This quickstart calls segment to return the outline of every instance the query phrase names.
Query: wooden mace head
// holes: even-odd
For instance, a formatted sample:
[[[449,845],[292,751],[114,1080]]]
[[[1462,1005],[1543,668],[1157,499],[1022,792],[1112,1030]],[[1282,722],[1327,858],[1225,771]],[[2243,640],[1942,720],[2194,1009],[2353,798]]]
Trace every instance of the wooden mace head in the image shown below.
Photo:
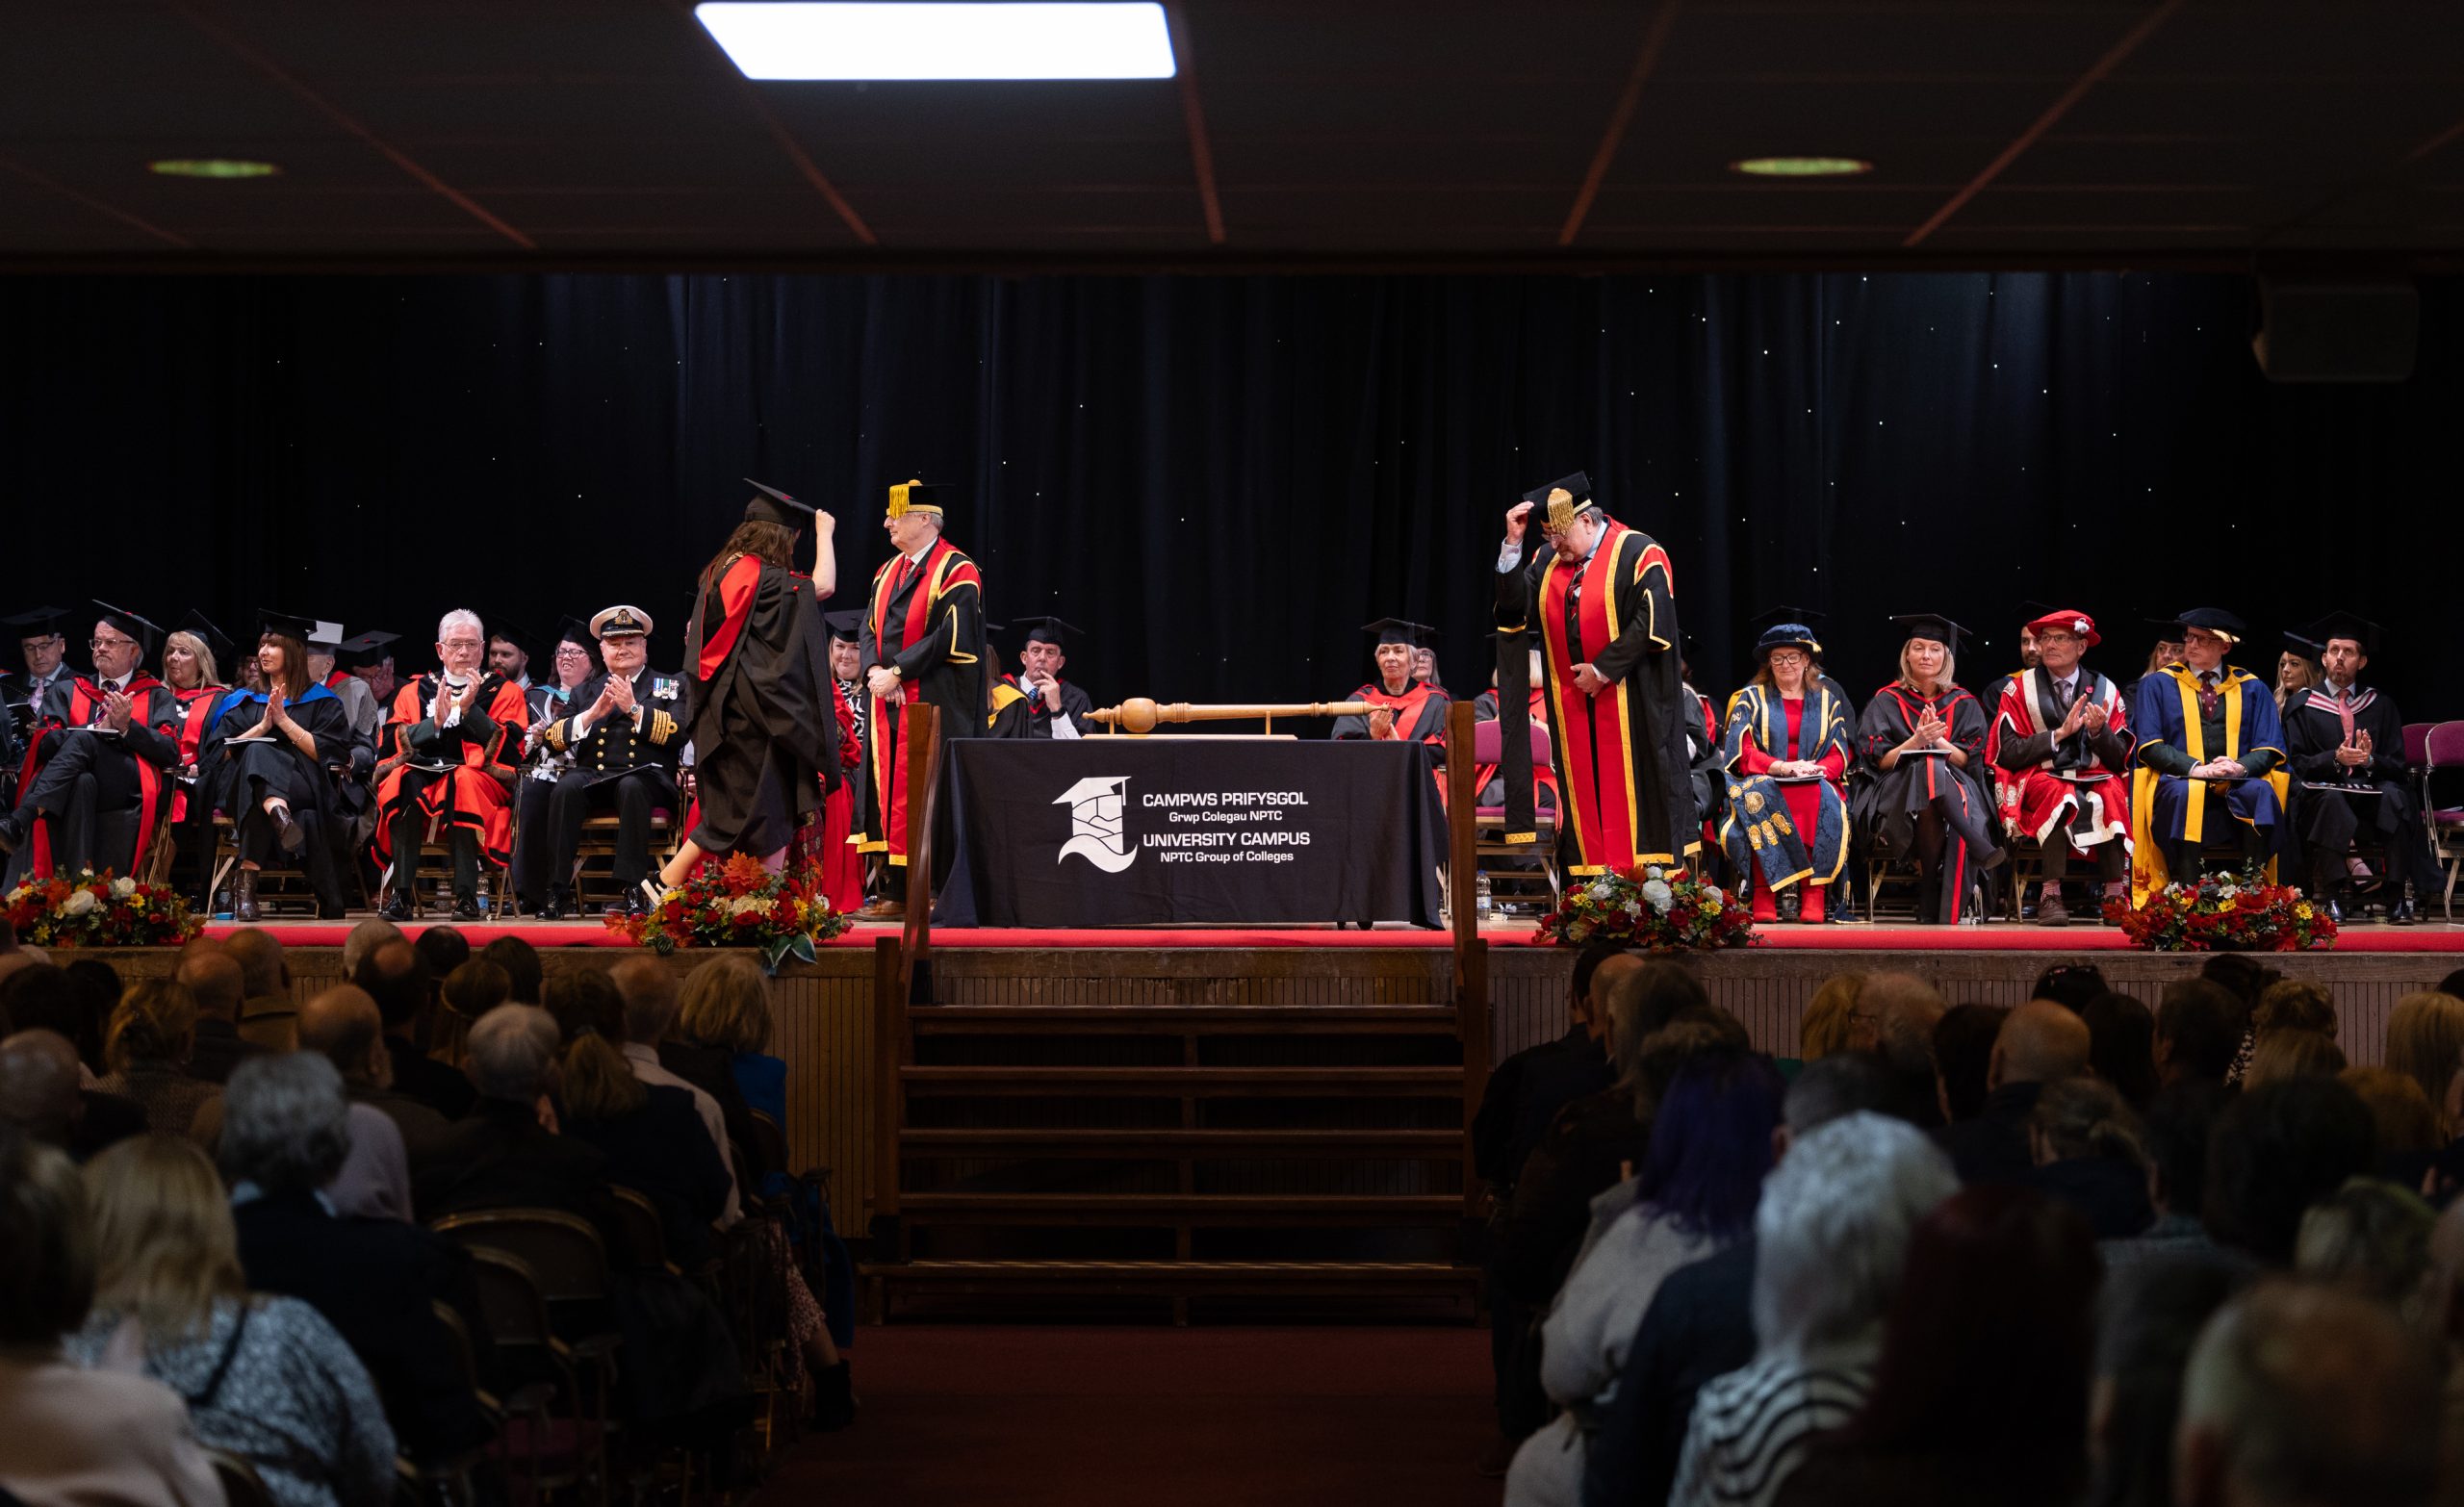
[[[1117,726],[1129,733],[1142,735],[1152,731],[1159,722],[1157,702],[1148,698],[1132,698],[1124,701],[1118,708]]]

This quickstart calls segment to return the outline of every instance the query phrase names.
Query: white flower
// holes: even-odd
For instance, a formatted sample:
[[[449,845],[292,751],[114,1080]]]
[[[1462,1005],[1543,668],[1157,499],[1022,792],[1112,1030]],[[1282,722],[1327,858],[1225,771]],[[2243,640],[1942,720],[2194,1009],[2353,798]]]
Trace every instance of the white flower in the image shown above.
[[[73,891],[63,905],[62,913],[67,916],[80,916],[90,912],[97,907],[98,902],[90,890],[81,888]]]
[[[1647,880],[1659,880],[1664,878],[1664,870],[1658,865],[1650,865],[1645,868],[1644,873]]]
[[[116,899],[126,899],[134,895],[137,889],[137,883],[132,878],[123,877],[114,880],[111,890]]]
[[[1666,914],[1672,907],[1673,894],[1668,884],[1662,881],[1654,878],[1641,886],[1642,897],[1659,913]]]
[[[1629,899],[1626,903],[1624,908],[1630,916],[1639,917],[1641,910],[1641,906],[1638,900]]]
[[[732,916],[754,911],[766,910],[771,903],[762,897],[749,896],[732,897],[727,904]]]
[[[1710,905],[1714,907],[1720,907],[1726,905],[1726,900],[1721,888],[1715,885],[1707,885],[1704,890]]]
[[[1604,902],[1613,897],[1615,885],[1608,880],[1604,878],[1594,881],[1589,890],[1591,898]]]

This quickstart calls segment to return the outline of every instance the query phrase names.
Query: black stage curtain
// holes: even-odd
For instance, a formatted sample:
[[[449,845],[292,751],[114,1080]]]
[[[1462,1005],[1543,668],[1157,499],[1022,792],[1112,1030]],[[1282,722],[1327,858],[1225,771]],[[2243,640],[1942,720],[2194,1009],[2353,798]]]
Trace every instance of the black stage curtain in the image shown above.
[[[561,614],[630,600],[658,619],[654,662],[674,663],[692,577],[735,518],[751,474],[838,512],[839,605],[858,605],[886,547],[877,528],[884,487],[913,474],[958,485],[950,536],[983,563],[989,618],[1054,612],[1088,629],[1068,671],[1103,703],[1133,693],[1185,701],[1337,698],[1371,673],[1360,624],[1392,614],[1440,625],[1441,677],[1461,695],[1486,684],[1490,578],[1504,507],[1528,486],[1585,468],[1613,511],[1669,546],[1697,684],[1718,695],[1744,674],[1749,613],[1782,600],[1822,609],[1834,672],[1861,698],[1892,672],[1891,612],[1943,610],[1979,631],[1958,668],[1972,688],[2012,668],[2023,598],[2092,610],[2108,638],[2092,662],[2127,682],[2155,634],[2141,619],[2190,605],[2225,605],[2261,628],[2239,660],[2272,677],[2280,628],[2340,604],[2391,629],[2374,675],[2417,719],[2464,713],[2443,587],[2464,550],[2458,493],[2464,304],[2452,283],[2426,287],[2420,372],[2401,386],[2278,387],[2262,380],[2247,347],[2257,310],[2243,278],[2105,274],[1040,278],[574,275],[502,277],[20,279],[0,286],[0,453],[12,605],[100,594],[168,622],[195,604],[236,628],[255,602],[409,635],[404,669],[425,667],[437,614],[460,604],[551,627]]]

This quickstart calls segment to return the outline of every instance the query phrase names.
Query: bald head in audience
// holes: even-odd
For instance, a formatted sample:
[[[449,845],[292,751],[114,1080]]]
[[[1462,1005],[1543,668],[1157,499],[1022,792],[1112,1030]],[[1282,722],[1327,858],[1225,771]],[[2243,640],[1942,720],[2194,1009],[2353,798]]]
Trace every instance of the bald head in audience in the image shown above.
[[[1989,1068],[1989,1087],[1997,1088],[2011,1084],[2049,1083],[2088,1072],[2092,1047],[2091,1032],[2082,1017],[2051,1001],[2033,1001],[2012,1011],[1996,1036]]]
[[[65,1148],[83,1109],[79,1061],[74,1046],[64,1036],[47,1030],[28,1030],[0,1039],[0,1121],[15,1125],[38,1139]]]
[[[391,1055],[382,1048],[383,1021],[375,1001],[364,988],[346,984],[321,991],[301,1009],[298,1024],[300,1049],[326,1057],[350,1084],[382,1088],[391,1081]]]
[[[2322,1507],[2325,1504],[2416,1507],[2430,1502],[2437,1473],[2441,1386],[2431,1353],[2385,1305],[2322,1286],[2272,1281],[2226,1305],[2209,1321],[2191,1355],[2184,1378],[2174,1454],[2176,1500],[2183,1507]]]
[[[1869,976],[1857,997],[1857,1018],[1852,1020],[1851,1046],[1858,1050],[1882,1050],[1898,1067],[1931,1069],[1931,1037],[1947,1006],[1938,991],[1928,982],[1908,972],[1883,972]],[[1871,1015],[1871,1025],[1861,1018]]]
[[[177,983],[191,989],[200,1018],[220,1020],[236,1025],[240,1018],[243,1001],[246,992],[246,979],[240,964],[219,947],[186,957],[179,964],[174,975]]]
[[[628,1040],[654,1047],[666,1036],[677,1019],[680,1005],[680,991],[675,972],[654,957],[635,956],[616,964],[609,973],[625,1003]]]

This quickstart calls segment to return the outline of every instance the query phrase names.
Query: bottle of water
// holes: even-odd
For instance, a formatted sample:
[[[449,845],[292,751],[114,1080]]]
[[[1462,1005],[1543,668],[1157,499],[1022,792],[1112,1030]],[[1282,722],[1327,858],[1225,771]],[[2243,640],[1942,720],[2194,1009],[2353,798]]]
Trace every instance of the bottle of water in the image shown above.
[[[434,891],[434,908],[442,914],[449,917],[452,904],[452,892],[449,878],[440,876],[435,882]]]
[[[475,899],[476,905],[483,917],[489,914],[491,907],[491,888],[490,878],[483,870],[476,880]]]
[[[1476,913],[1479,921],[1484,923],[1494,918],[1495,912],[1491,881],[1485,870],[1476,871],[1475,891]]]

